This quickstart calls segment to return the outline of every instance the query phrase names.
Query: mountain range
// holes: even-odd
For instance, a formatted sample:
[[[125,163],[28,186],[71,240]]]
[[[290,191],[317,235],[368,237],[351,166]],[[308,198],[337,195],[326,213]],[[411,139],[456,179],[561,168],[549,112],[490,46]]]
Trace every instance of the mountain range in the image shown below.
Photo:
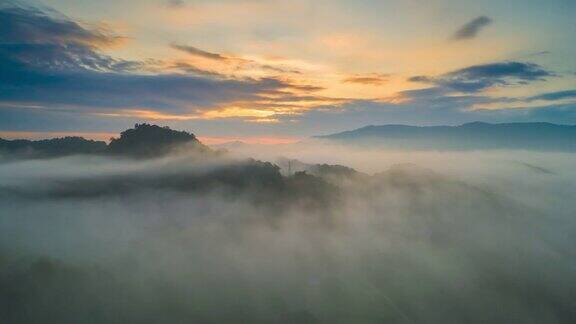
[[[576,152],[576,126],[545,123],[512,123],[494,124],[479,122],[475,122],[456,126],[419,126],[397,125],[368,126],[357,129],[334,134],[314,137],[324,141],[342,143],[359,146],[411,150],[415,149],[432,150],[478,150],[513,149],[541,151]],[[122,157],[150,158],[164,155],[183,145],[205,153],[218,153],[201,143],[194,134],[164,127],[142,123],[122,132],[118,138],[111,139],[110,143],[85,139],[81,137],[66,137],[33,141],[24,139],[12,140],[0,139],[0,154],[9,159],[56,157],[81,154],[95,154]],[[239,142],[235,145],[247,145]]]
[[[315,137],[320,139],[350,144],[368,146],[379,146],[397,149],[467,150],[500,149],[516,149],[540,151],[576,151],[576,125],[562,125],[547,123],[507,123],[495,124],[480,122],[473,122],[457,126],[418,126],[396,125],[367,126],[354,130],[328,135]]]

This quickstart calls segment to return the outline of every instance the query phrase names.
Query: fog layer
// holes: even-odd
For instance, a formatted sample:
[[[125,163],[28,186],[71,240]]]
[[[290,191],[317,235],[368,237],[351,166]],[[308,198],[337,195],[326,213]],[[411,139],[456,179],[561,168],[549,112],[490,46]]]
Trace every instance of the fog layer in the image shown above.
[[[576,317],[576,256],[573,247],[576,242],[576,167],[573,154],[536,153],[503,151],[455,153],[372,151],[323,145],[295,145],[276,148],[246,147],[229,155],[205,158],[195,153],[182,152],[159,159],[141,160],[83,156],[0,163],[0,322],[16,323],[572,323]],[[332,166],[338,163],[358,170]]]

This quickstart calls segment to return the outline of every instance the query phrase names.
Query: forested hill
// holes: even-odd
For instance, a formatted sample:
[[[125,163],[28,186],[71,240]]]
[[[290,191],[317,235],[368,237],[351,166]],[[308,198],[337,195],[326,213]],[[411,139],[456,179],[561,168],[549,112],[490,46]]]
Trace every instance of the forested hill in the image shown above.
[[[318,137],[322,139],[353,144],[372,146],[373,145],[404,149],[472,150],[485,149],[517,149],[541,151],[576,151],[576,126],[551,124],[552,123],[512,123],[494,124],[479,122],[475,122],[456,126],[429,126],[421,127],[417,126],[397,125],[368,126],[354,130]]]
[[[194,134],[183,131],[173,130],[167,127],[147,124],[136,124],[133,128],[123,131],[118,138],[113,138],[110,143],[85,139],[81,137],[68,137],[38,140],[34,141],[21,139],[13,140],[0,139],[0,154],[7,158],[36,158],[55,157],[84,154],[96,154],[133,157],[158,157],[166,154],[182,145],[189,145],[193,148],[208,152],[210,150],[200,142]]]

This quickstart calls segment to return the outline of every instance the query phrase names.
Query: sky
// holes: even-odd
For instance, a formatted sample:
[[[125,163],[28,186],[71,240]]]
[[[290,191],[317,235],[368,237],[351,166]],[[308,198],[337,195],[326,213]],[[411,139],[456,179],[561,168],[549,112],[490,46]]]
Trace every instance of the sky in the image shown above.
[[[0,8],[0,138],[38,138],[72,135],[106,139],[136,123],[148,122],[191,131],[206,141],[212,143],[238,139],[256,143],[280,143],[372,125],[389,124],[431,125],[455,125],[474,121],[497,122],[548,122],[576,125],[576,0],[391,0],[297,0],[287,1],[265,0],[63,0],[23,1],[1,0]]]

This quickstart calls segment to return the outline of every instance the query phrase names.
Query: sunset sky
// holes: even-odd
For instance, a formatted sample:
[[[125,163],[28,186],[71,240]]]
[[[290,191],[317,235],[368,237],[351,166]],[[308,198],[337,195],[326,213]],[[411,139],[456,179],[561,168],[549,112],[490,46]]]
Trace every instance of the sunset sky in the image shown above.
[[[500,122],[541,121],[568,124],[576,124],[576,0],[394,0],[296,0],[286,1],[264,0],[70,0],[10,1],[1,0],[0,5],[0,137],[47,137],[80,133],[93,138],[106,138],[138,122],[149,122],[191,131],[211,142],[240,139],[252,142],[283,142],[375,124],[451,125],[474,121]]]

